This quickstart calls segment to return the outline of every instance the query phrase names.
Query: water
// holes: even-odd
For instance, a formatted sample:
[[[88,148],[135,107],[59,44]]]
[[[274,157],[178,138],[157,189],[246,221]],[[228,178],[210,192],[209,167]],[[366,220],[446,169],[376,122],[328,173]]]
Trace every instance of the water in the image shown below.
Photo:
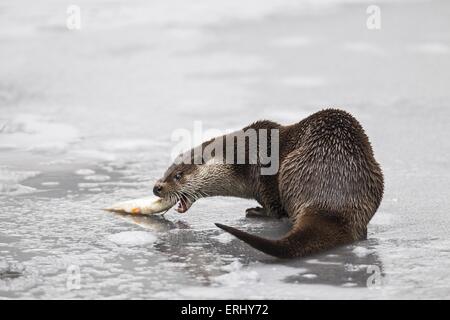
[[[449,298],[450,286],[449,158],[449,124],[450,36],[449,21],[450,5],[446,1],[381,3],[382,29],[374,32],[365,28],[367,3],[346,1],[257,1],[197,2],[191,5],[180,1],[129,1],[125,2],[79,1],[82,12],[82,30],[69,32],[65,27],[66,7],[56,1],[46,0],[37,4],[27,1],[5,1],[0,7],[0,298],[280,298],[284,299],[323,298]],[[290,228],[287,221],[245,219],[243,210],[256,204],[252,201],[221,198],[199,200],[185,215],[171,211],[163,217],[134,217],[110,214],[98,209],[119,201],[150,195],[153,183],[170,163],[171,133],[179,128],[194,129],[194,121],[201,121],[204,129],[240,128],[262,117],[290,124],[325,106],[341,107],[353,113],[363,124],[385,173],[386,187],[383,203],[371,223],[367,240],[306,259],[281,261],[259,253],[213,226],[217,221],[269,237],[279,237]]]

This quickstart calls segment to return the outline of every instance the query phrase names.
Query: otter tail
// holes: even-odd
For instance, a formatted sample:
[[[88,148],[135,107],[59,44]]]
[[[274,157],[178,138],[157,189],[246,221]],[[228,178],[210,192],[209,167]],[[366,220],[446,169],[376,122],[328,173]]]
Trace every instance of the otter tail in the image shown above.
[[[346,231],[343,223],[334,216],[325,214],[324,216],[317,211],[315,215],[306,215],[301,217],[286,236],[280,239],[273,240],[264,238],[250,234],[232,227],[217,223],[216,226],[235,236],[248,244],[254,248],[270,255],[280,258],[289,258],[300,257],[320,252],[341,245],[354,241],[353,237]]]

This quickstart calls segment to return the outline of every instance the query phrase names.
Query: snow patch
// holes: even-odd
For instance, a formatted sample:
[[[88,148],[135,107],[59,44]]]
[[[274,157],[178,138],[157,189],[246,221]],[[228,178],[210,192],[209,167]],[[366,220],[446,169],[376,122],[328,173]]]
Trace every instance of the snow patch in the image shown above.
[[[316,274],[306,273],[307,274],[302,274],[302,277],[309,279],[314,279],[318,277]]]
[[[90,169],[80,169],[75,172],[78,175],[88,176],[89,175],[94,175],[95,173],[96,172]]]
[[[356,247],[353,249],[353,253],[357,256],[361,258],[365,257],[373,253],[373,252],[374,251],[367,248],[363,247]]]
[[[56,186],[60,184],[59,182],[55,181],[49,181],[45,182],[42,182],[41,185],[44,186]]]
[[[90,176],[85,176],[84,179],[90,181],[102,182],[110,180],[110,177],[107,175],[88,175]]]
[[[244,269],[242,265],[239,261],[235,261],[221,269],[225,271],[229,271],[230,272],[219,276],[214,278],[215,282],[219,284],[231,287],[238,287],[243,285],[247,285],[251,282],[257,282],[261,279],[259,273],[253,270],[249,271]]]
[[[130,246],[140,246],[154,243],[157,239],[157,237],[151,233],[142,231],[127,231],[123,232],[114,234],[107,236],[108,240],[115,243],[119,245]]]
[[[352,287],[356,287],[357,285],[356,283],[348,282],[343,284],[342,283],[342,287],[350,288]]]
[[[211,238],[216,240],[221,243],[226,244],[231,243],[234,238],[231,234],[227,233],[222,233],[219,235],[215,236],[211,237]]]
[[[5,124],[0,135],[0,148],[9,148],[34,151],[58,152],[66,150],[69,144],[79,140],[79,134],[77,129],[69,125],[55,122],[49,119],[40,116],[28,114],[21,114],[14,117]]]
[[[6,167],[0,167],[0,194],[17,195],[29,193],[35,191],[36,189],[21,184],[19,183],[27,179],[35,176],[40,173],[37,171],[15,171]]]

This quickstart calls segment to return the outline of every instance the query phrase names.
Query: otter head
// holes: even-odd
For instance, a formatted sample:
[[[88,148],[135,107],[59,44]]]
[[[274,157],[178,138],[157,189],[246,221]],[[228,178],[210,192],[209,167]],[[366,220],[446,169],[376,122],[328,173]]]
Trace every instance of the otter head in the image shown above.
[[[185,164],[173,164],[167,169],[162,178],[157,181],[153,189],[153,193],[161,198],[168,199],[173,203],[177,203],[175,210],[181,213],[186,212],[197,199],[201,197],[201,194],[195,184],[198,179],[199,165],[191,164]]]
[[[179,155],[171,166],[167,169],[162,178],[157,181],[153,189],[154,194],[162,198],[167,199],[172,203],[177,204],[176,211],[183,213],[187,211],[198,198],[216,196],[234,196],[242,194],[243,186],[242,180],[236,177],[234,166],[229,164],[225,164],[221,157],[215,157],[215,153],[211,156],[203,156],[203,148],[212,142],[209,141],[197,147]]]
[[[241,188],[234,178],[231,166],[223,164],[181,164],[173,164],[168,168],[162,178],[157,181],[154,186],[153,191],[155,195],[165,199],[169,199],[172,203],[177,204],[175,210],[180,213],[186,212],[192,205],[195,201],[201,198],[215,196],[233,196],[237,190]]]

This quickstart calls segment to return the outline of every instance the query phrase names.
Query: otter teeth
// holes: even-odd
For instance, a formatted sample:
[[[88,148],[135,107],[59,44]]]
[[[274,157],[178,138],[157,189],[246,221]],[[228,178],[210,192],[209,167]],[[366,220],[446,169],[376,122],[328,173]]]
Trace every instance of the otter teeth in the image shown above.
[[[185,211],[185,205],[184,207],[183,202],[184,201],[180,200],[177,205],[177,208],[175,210],[180,213],[186,212]]]
[[[187,211],[190,207],[191,203],[186,198],[182,198],[178,203],[177,208],[175,210],[180,213],[183,213]]]

